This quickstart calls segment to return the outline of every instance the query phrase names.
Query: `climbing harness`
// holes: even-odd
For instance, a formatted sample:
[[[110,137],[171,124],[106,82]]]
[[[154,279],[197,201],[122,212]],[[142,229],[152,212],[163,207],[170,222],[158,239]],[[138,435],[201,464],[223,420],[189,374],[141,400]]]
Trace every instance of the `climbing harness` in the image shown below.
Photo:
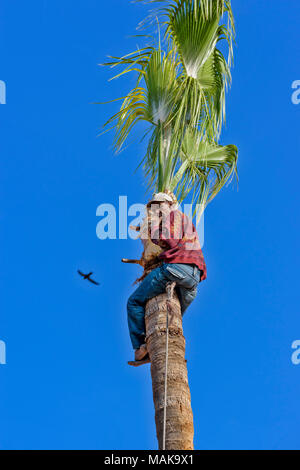
[[[164,405],[163,428],[163,450],[165,450],[166,444],[166,419],[167,397],[167,387],[168,365],[168,351],[169,329],[169,312],[171,315],[172,311],[171,306],[171,302],[176,284],[177,283],[173,282],[167,284],[166,288],[167,296],[167,300],[166,305],[167,303],[166,316],[166,344],[165,367],[164,390]]]

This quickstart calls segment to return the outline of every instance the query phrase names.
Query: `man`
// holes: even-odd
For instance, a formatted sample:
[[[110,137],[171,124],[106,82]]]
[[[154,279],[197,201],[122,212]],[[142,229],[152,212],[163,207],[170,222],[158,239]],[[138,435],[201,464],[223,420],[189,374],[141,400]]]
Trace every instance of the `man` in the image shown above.
[[[147,207],[150,211],[151,215],[149,234],[152,242],[160,246],[163,250],[159,257],[163,264],[150,272],[130,297],[127,304],[128,322],[130,337],[135,353],[135,361],[143,361],[147,356],[147,350],[145,342],[145,306],[148,300],[166,291],[166,285],[170,282],[176,282],[176,290],[180,301],[182,315],[197,295],[197,284],[206,278],[206,267],[196,230],[190,219],[176,208],[176,200],[174,195],[165,193],[154,194],[153,200],[148,203]]]

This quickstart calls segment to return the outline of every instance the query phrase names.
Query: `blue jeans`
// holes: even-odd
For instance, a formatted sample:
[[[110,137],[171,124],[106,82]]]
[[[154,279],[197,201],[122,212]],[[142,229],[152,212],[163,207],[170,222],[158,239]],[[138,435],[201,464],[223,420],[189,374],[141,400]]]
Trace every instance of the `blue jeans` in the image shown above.
[[[166,286],[168,282],[176,282],[176,290],[180,301],[182,314],[184,313],[187,308],[195,298],[197,293],[197,286],[200,281],[201,273],[198,267],[187,264],[171,264],[164,263],[163,265],[151,271],[141,283],[134,293],[130,297],[127,304],[128,324],[131,341],[134,349],[138,349],[145,341],[145,306],[148,300],[166,291]]]

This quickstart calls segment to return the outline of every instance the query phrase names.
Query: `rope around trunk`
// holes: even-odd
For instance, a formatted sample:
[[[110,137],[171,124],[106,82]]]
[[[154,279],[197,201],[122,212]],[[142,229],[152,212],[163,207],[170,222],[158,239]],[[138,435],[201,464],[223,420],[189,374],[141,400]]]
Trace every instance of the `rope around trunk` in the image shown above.
[[[174,291],[176,284],[175,282],[171,283],[168,283],[166,287],[167,297],[166,321],[166,350],[165,367],[164,400],[164,406],[163,429],[163,450],[165,450],[166,444],[166,419],[167,397],[167,387],[168,365],[168,350],[169,328],[169,313],[172,314],[171,303]]]

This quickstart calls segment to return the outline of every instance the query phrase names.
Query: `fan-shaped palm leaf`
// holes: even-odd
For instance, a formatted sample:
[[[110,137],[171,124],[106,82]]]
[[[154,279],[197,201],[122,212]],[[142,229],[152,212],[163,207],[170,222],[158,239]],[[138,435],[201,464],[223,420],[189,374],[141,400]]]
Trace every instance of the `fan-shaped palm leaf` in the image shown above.
[[[164,5],[156,13],[160,12],[163,19],[162,23],[165,28],[165,35],[168,40],[169,47],[178,53],[183,70],[183,78],[181,82],[181,105],[178,111],[178,125],[175,124],[175,132],[179,129],[183,120],[188,116],[193,127],[200,126],[202,132],[216,138],[219,136],[225,112],[225,90],[231,79],[230,72],[230,67],[232,52],[232,42],[234,34],[234,25],[230,0],[178,0],[150,2]],[[221,52],[215,48],[219,42],[226,40],[230,54],[227,62]],[[227,13],[227,26],[219,23],[225,13]]]
[[[132,90],[128,94],[123,100],[120,111],[110,118],[104,125],[104,128],[113,123],[116,129],[116,135],[114,143],[116,151],[119,151],[127,138],[133,125],[142,120],[146,121],[156,126],[160,123],[165,123],[170,120],[176,109],[179,95],[177,90],[178,86],[177,78],[178,68],[178,63],[172,51],[167,54],[160,49],[148,48],[147,52],[142,52],[140,55],[135,52],[133,57],[124,56],[123,58],[115,58],[115,62],[110,62],[103,64],[112,66],[128,64],[127,68],[113,79],[125,73],[134,71],[138,73],[138,77],[137,86]],[[144,86],[140,83],[143,78]]]
[[[181,149],[181,164],[174,174],[170,187],[171,190],[177,192],[180,200],[184,199],[193,188],[194,193],[193,202],[206,205],[212,200],[221,189],[227,181],[229,181],[236,171],[238,154],[237,147],[233,145],[222,146],[217,144],[203,141],[200,134],[195,130],[189,130],[186,134]]]

